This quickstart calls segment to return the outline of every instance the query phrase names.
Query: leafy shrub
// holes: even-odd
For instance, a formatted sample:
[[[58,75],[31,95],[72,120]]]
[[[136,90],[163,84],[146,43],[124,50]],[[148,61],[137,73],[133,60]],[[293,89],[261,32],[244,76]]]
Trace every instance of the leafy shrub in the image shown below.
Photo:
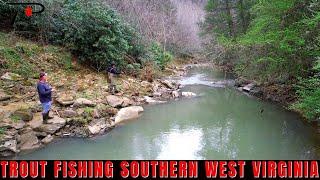
[[[138,63],[134,63],[132,64],[128,64],[126,67],[126,73],[132,75],[136,76],[139,72],[141,68],[141,65]]]
[[[159,43],[153,43],[149,49],[147,53],[147,61],[154,62],[161,70],[165,70],[164,69],[168,62],[170,62],[173,58],[173,57],[170,53],[166,51],[162,48],[161,47]]]
[[[82,62],[93,65],[94,68],[98,70],[104,69],[107,65],[114,61],[121,65],[126,64],[123,59],[123,56],[129,52],[132,48],[132,44],[131,44],[133,36],[132,30],[122,20],[114,11],[104,4],[97,2],[79,0],[81,1],[69,1],[64,5],[63,10],[58,18],[60,25],[60,37],[56,40],[60,40],[76,54]]]
[[[299,101],[290,108],[300,111],[301,111],[308,120],[314,120],[320,117],[320,79],[318,78],[309,78],[311,79],[306,79],[300,80],[300,82],[298,86],[297,87],[298,91],[297,92],[299,96]]]

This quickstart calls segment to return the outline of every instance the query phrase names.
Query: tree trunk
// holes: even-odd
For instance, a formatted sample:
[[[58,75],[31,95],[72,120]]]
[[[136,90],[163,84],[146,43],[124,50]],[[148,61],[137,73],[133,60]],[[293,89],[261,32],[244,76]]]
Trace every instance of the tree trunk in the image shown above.
[[[235,28],[234,24],[231,9],[232,11],[230,4],[230,0],[225,0],[226,10],[226,11],[228,18],[228,19],[229,35],[233,38],[235,38]]]

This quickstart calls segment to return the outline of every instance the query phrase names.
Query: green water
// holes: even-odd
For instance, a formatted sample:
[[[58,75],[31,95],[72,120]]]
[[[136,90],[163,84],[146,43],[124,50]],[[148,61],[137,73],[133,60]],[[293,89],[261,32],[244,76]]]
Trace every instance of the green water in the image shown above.
[[[182,90],[195,92],[201,96],[190,99],[184,99],[164,104],[144,107],[145,111],[141,118],[129,122],[122,126],[117,127],[108,134],[90,139],[65,139],[56,141],[44,148],[31,153],[18,156],[17,159],[139,159],[319,159],[320,141],[314,129],[300,120],[296,114],[287,111],[277,105],[260,101],[235,90],[232,86],[224,88],[211,87],[212,81],[230,78],[224,74],[207,68],[196,68],[191,70],[188,77],[184,78],[181,82],[186,85]],[[264,112],[260,113],[262,108]]]

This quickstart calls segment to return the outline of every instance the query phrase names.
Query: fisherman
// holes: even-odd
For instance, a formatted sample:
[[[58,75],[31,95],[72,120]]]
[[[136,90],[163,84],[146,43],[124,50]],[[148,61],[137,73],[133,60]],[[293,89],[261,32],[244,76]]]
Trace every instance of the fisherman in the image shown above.
[[[43,110],[42,112],[43,122],[46,123],[48,119],[52,119],[53,118],[49,116],[49,113],[51,109],[52,103],[52,92],[55,90],[48,84],[47,79],[47,73],[46,73],[42,70],[40,73],[39,77],[39,81],[37,84],[37,89],[39,96],[40,101],[42,105]]]
[[[109,90],[109,92],[113,94],[116,93],[118,93],[118,89],[117,91],[116,86],[115,76],[121,74],[117,71],[116,66],[117,65],[113,62],[112,61],[110,68],[109,66],[107,70],[108,76],[108,80],[109,86],[108,84]]]

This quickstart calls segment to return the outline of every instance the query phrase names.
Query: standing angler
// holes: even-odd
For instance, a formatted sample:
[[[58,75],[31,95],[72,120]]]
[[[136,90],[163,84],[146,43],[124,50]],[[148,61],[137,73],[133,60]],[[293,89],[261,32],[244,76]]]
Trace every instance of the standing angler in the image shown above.
[[[107,71],[108,75],[109,91],[109,92],[113,94],[118,92],[118,90],[116,88],[115,76],[121,74],[117,71],[116,66],[114,62],[112,62],[110,67],[108,67]]]
[[[42,71],[40,74],[40,78],[38,84],[37,83],[37,88],[41,104],[42,104],[43,112],[42,111],[43,120],[44,124],[45,122],[46,124],[48,119],[52,119],[52,117],[49,117],[49,113],[51,109],[52,103],[52,92],[54,91],[51,86],[47,83],[47,75],[46,73]]]

